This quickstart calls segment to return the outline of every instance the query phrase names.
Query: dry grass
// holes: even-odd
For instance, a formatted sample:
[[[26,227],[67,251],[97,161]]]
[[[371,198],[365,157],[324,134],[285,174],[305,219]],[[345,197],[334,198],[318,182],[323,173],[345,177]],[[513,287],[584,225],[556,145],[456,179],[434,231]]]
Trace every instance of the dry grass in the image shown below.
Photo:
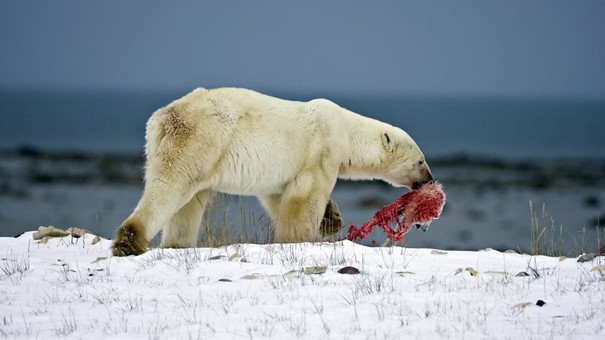
[[[553,217],[548,215],[545,204],[543,204],[540,213],[534,210],[532,201],[530,199],[529,205],[531,224],[531,255],[563,256],[563,227],[561,224],[558,228]]]
[[[255,212],[246,211],[243,206],[243,199],[240,197],[218,194],[209,202],[202,223],[201,234],[198,242],[198,246],[203,247],[211,247],[215,248],[238,243],[245,243],[266,244],[272,242],[272,230],[270,222],[264,215],[260,216],[256,216]],[[229,199],[234,199],[238,200],[240,221],[233,221],[229,219]],[[232,227],[237,224],[237,228]]]
[[[208,204],[203,220],[198,243],[198,247],[215,248],[244,243],[263,244],[273,243],[273,231],[269,218],[264,215],[258,216],[252,211],[246,210],[243,203],[243,198],[237,196],[218,194]],[[540,208],[536,208],[530,199],[529,203],[530,223],[530,242],[529,249],[524,250],[520,247],[520,251],[535,255],[576,257],[582,254],[591,253],[599,255],[603,253],[600,240],[605,234],[600,232],[600,226],[596,226],[596,237],[585,228],[577,232],[566,230],[563,225],[557,225],[554,216],[550,215],[544,203]],[[233,207],[232,200],[238,200],[237,211],[235,219],[230,212]]]
[[[555,218],[548,213],[544,203],[539,211],[534,210],[533,203],[530,199],[529,204],[531,235],[530,253],[533,255],[560,256],[576,257],[582,254],[593,253],[599,255],[603,252],[601,246],[601,237],[600,226],[594,226],[596,229],[596,239],[592,240],[588,238],[593,238],[592,233],[588,233],[587,229],[585,228],[578,232],[566,231],[563,225],[556,225]],[[573,247],[566,247],[566,241],[570,243]]]

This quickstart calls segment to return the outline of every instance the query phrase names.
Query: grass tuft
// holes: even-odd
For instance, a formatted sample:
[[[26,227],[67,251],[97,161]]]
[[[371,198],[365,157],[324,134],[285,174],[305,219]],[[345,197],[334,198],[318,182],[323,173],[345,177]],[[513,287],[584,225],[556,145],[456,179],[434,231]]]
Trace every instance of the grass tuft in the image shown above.
[[[8,258],[4,258],[0,259],[0,281],[4,281],[9,279],[14,283],[12,284],[17,284],[26,272],[30,270],[29,256],[24,256],[22,257]]]
[[[243,243],[268,244],[272,242],[272,233],[270,221],[263,215],[259,216],[244,209],[242,197],[222,194],[217,194],[214,198],[209,201],[204,218],[202,222],[202,230],[200,239],[198,246],[203,247],[216,248],[234,244]],[[237,233],[230,222],[229,215],[229,199],[238,199],[240,220],[238,223]]]
[[[561,256],[577,257],[583,254],[592,253],[598,256],[604,252],[601,246],[601,230],[599,225],[595,226],[595,233],[585,227],[581,231],[573,232],[567,230],[561,225],[557,226],[554,218],[548,214],[545,203],[540,210],[536,211],[530,199],[529,204],[531,235],[530,254],[562,257]],[[565,242],[566,238],[575,247],[568,247]]]
[[[529,204],[531,224],[531,255],[562,256],[564,251],[563,248],[563,226],[561,225],[557,228],[555,224],[554,218],[548,215],[545,204],[543,204],[540,213],[534,211],[532,202],[530,199]]]

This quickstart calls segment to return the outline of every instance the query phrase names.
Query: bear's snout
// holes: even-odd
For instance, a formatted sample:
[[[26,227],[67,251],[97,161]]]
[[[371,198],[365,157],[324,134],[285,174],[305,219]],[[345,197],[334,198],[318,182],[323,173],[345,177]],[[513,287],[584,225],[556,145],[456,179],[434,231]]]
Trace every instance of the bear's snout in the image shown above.
[[[415,181],[412,184],[412,189],[415,190],[420,189],[423,185],[434,182],[434,179],[431,173],[429,172],[427,172],[427,174],[425,178],[423,180]]]

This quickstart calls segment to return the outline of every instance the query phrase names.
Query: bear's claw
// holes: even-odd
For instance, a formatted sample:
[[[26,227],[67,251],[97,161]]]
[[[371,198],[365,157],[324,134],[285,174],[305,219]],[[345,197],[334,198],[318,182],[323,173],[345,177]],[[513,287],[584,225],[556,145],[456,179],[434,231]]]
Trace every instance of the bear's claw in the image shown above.
[[[332,236],[342,229],[343,223],[341,215],[337,205],[333,200],[329,200],[320,226],[320,234],[322,238],[326,238]]]
[[[145,252],[148,245],[148,242],[143,238],[134,225],[125,225],[127,226],[120,227],[117,232],[115,241],[112,247],[112,252],[114,256],[118,256],[139,255]]]

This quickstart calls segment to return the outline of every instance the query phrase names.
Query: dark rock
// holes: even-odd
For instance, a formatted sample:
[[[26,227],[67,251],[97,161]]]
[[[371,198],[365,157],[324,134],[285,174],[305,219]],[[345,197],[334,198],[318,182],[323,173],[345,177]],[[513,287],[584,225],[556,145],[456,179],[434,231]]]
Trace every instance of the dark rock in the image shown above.
[[[582,263],[592,261],[596,256],[597,255],[590,253],[592,254],[586,254],[582,255],[578,258],[577,262]]]
[[[587,197],[584,200],[584,205],[587,207],[599,207],[601,203],[599,197],[597,196],[592,195]]]
[[[21,147],[17,149],[17,154],[20,156],[32,158],[41,158],[44,154],[44,152],[40,149],[34,146],[21,146]]]
[[[356,274],[360,274],[360,271],[356,268],[351,266],[347,266],[338,270],[338,273],[343,274],[349,274],[353,275]]]
[[[589,226],[591,226],[595,228],[599,228],[600,227],[605,226],[605,216],[599,216],[601,217],[596,217],[592,219],[588,222],[589,224]]]
[[[221,282],[232,282],[232,280],[226,278],[222,278],[217,281]]]
[[[546,302],[542,300],[538,300],[536,303],[537,306],[541,307],[546,304]]]

